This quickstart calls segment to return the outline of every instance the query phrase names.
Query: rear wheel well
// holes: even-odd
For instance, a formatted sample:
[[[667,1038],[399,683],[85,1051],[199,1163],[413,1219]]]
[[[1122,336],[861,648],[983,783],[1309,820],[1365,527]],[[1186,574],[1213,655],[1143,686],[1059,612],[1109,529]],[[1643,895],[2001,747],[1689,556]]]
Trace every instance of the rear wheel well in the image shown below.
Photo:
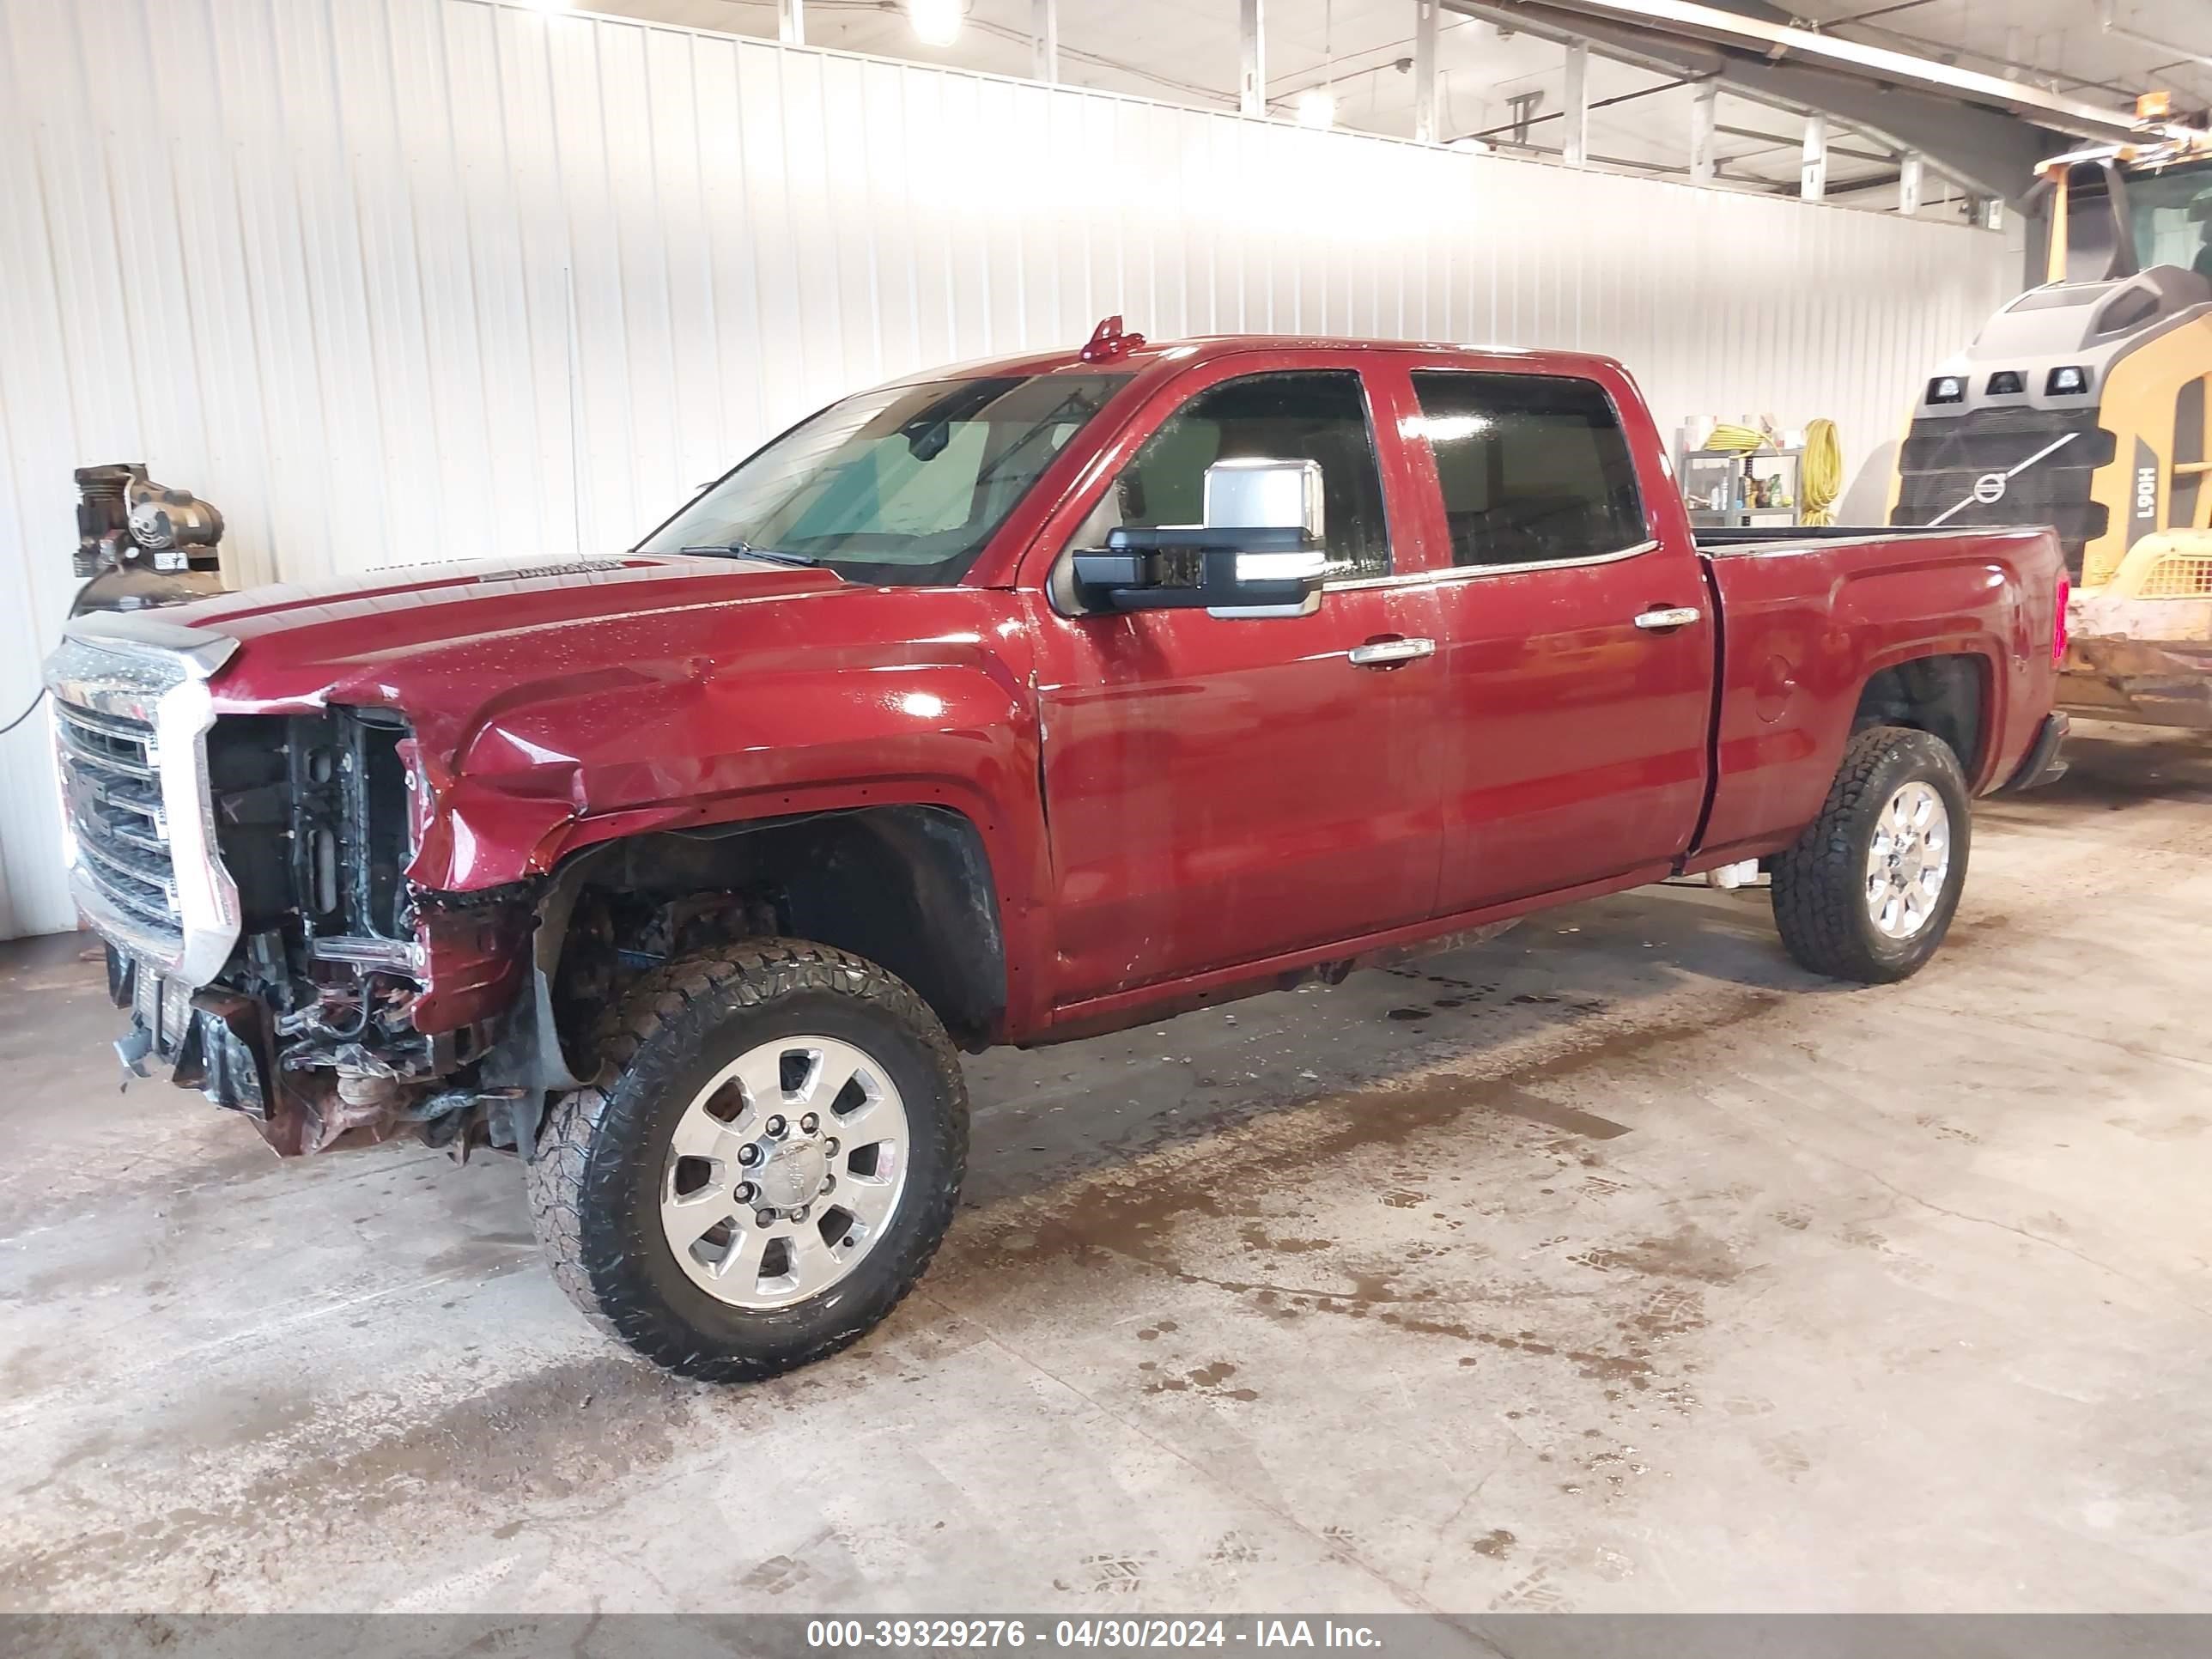
[[[562,926],[551,994],[564,1049],[588,1066],[592,1058],[581,1052],[599,1008],[625,994],[629,982],[665,961],[752,936],[777,935],[809,940],[866,957],[910,985],[961,1046],[977,1049],[994,1040],[1007,1003],[1005,950],[995,888],[981,832],[960,812],[931,806],[897,805],[628,837],[579,854],[554,877],[557,895],[572,902],[563,926],[554,891],[539,906],[544,926]],[[541,968],[552,953],[540,939]]]
[[[1971,785],[1982,773],[1987,665],[1972,654],[1944,654],[1917,659],[1887,667],[1872,675],[1863,690],[1851,726],[1852,735],[1876,726],[1900,726],[1928,732],[1948,744]]]

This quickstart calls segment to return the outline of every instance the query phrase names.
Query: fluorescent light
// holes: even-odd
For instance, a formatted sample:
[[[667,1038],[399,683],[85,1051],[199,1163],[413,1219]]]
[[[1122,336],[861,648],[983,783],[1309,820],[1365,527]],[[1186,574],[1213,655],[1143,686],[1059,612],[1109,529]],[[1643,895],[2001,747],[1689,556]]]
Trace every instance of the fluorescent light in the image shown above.
[[[1334,125],[1336,112],[1336,100],[1333,93],[1326,88],[1313,88],[1299,94],[1295,103],[1295,117],[1299,125],[1312,129],[1327,129]]]
[[[910,24],[917,38],[925,45],[941,47],[951,46],[958,36],[963,18],[963,0],[906,0]]]

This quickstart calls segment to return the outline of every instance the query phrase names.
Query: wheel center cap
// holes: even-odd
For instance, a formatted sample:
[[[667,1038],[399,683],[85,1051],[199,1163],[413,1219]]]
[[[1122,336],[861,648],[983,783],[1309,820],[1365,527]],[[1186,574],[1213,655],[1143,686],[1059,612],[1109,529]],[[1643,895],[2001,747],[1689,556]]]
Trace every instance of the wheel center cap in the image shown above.
[[[828,1155],[818,1139],[793,1140],[776,1145],[748,1175],[758,1190],[762,1200],[768,1207],[784,1209],[811,1201],[819,1192],[829,1167]]]

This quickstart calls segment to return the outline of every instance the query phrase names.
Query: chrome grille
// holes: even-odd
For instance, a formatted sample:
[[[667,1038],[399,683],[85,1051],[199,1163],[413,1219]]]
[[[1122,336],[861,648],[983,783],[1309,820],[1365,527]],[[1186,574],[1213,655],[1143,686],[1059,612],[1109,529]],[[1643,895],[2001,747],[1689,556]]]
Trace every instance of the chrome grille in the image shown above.
[[[237,938],[240,919],[236,889],[217,854],[204,743],[215,717],[206,682],[235,647],[229,639],[140,613],[100,613],[71,620],[46,671],[56,714],[56,758],[75,852],[71,885],[80,908],[100,933],[125,954],[196,988],[219,973]]]
[[[160,793],[158,751],[150,724],[59,702],[56,706],[58,752],[70,823],[85,872],[112,902],[152,926],[181,937],[183,925]]]

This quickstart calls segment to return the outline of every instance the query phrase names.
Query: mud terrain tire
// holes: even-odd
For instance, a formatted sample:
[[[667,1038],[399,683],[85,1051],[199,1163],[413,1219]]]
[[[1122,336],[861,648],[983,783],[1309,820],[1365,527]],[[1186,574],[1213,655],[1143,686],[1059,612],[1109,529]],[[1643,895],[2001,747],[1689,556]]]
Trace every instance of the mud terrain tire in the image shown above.
[[[865,959],[806,941],[754,940],[676,960],[648,974],[601,1023],[596,1048],[605,1064],[599,1083],[562,1096],[552,1108],[526,1177],[533,1225],[558,1282],[588,1317],[655,1364],[682,1376],[723,1382],[760,1379],[821,1358],[854,1342],[886,1316],[922,1274],[951,1222],[965,1165],[969,1106],[956,1055],[941,1024],[908,985]],[[661,1215],[677,1185],[673,1138],[718,1075],[750,1053],[805,1036],[860,1053],[904,1111],[903,1178],[866,1251],[824,1289],[779,1306],[736,1306],[702,1288],[697,1272],[679,1262]],[[837,1226],[827,1198],[817,1200],[823,1227]],[[743,1123],[759,1124],[748,1089]],[[823,1109],[821,1131],[836,1127],[834,1114]]]
[[[1773,862],[1771,896],[1773,912],[1784,946],[1802,966],[1823,975],[1871,984],[1898,981],[1917,971],[1939,948],[1955,914],[1966,878],[1971,836],[1971,804],[1967,784],[1957,757],[1948,744],[1927,732],[1883,725],[1859,732],[1850,741],[1821,812],[1795,844]],[[1875,837],[1883,831],[1883,814],[1910,785],[1925,786],[1940,801],[1948,822],[1948,868],[1926,916],[1906,937],[1894,936],[1878,924],[1869,902]]]

